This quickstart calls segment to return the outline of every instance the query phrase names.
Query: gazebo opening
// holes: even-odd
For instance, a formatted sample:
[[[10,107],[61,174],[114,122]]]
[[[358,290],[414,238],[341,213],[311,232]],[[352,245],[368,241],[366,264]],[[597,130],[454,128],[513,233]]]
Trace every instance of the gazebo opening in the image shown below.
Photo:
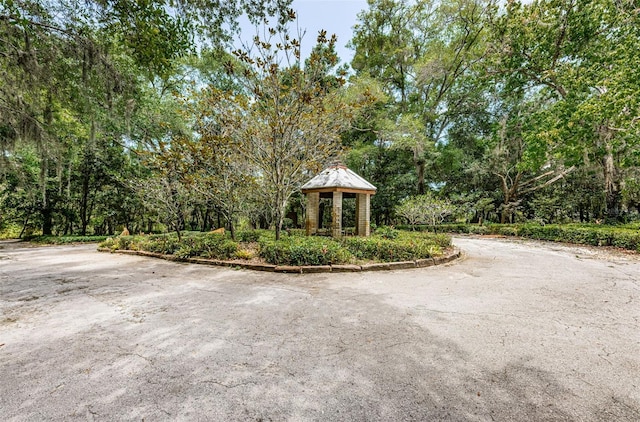
[[[376,187],[343,165],[337,164],[328,167],[302,186],[302,193],[306,195],[307,200],[306,213],[306,229],[307,235],[324,234],[329,234],[334,237],[340,237],[346,234],[355,234],[361,236],[370,236],[370,196],[376,193]],[[347,215],[342,211],[347,211]]]

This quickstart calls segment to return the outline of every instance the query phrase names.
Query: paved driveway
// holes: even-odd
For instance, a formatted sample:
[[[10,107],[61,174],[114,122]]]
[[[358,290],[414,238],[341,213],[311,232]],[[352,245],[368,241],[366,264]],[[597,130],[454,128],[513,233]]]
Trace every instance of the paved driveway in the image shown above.
[[[2,420],[221,420],[277,421],[334,420],[517,420],[640,421],[640,261],[637,256],[601,256],[589,249],[507,240],[459,238],[455,241],[465,254],[464,258],[446,266],[378,273],[284,275],[183,264],[141,257],[95,252],[95,246],[26,247],[22,244],[0,244],[0,405]]]

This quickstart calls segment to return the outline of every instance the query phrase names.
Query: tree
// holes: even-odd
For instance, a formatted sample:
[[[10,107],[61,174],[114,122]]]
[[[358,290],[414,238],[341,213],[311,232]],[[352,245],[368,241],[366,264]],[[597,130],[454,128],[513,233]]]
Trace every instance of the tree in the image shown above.
[[[138,99],[141,67],[156,69],[164,62],[163,69],[181,53],[184,32],[171,24],[177,21],[152,3],[145,3],[133,12],[139,17],[115,26],[126,2],[101,3],[82,11],[74,7],[75,2],[58,1],[45,5],[37,1],[13,2],[5,1],[0,6],[0,30],[3,82],[0,86],[0,115],[7,138],[3,139],[3,151],[14,148],[18,144],[34,144],[39,154],[39,178],[36,186],[40,193],[39,209],[43,234],[51,234],[57,213],[80,218],[81,233],[86,233],[94,204],[92,198],[102,185],[109,182],[104,176],[102,163],[109,154],[116,153],[112,144],[121,144]],[[167,28],[171,31],[176,48],[163,47],[144,57],[132,44],[124,45],[119,30],[131,29],[130,24],[147,25],[135,31],[139,36]],[[80,189],[79,197],[75,197],[72,187]],[[78,212],[69,212],[78,204]]]
[[[459,0],[452,2],[388,0],[370,0],[369,10],[359,14],[359,22],[355,27],[351,45],[355,50],[352,66],[360,74],[370,74],[381,82],[392,101],[386,111],[388,122],[383,135],[387,141],[397,142],[397,147],[406,148],[413,153],[416,172],[418,193],[425,193],[425,171],[427,163],[435,161],[435,146],[442,143],[453,118],[461,112],[474,90],[461,89],[461,85],[470,72],[479,65],[485,54],[485,35],[484,16],[494,10],[493,1]]]
[[[425,194],[425,168],[427,161],[427,156],[434,160],[435,150],[435,144],[428,139],[426,133],[426,128],[420,119],[413,115],[402,114],[397,117],[396,121],[386,121],[384,128],[380,134],[381,139],[390,141],[393,148],[403,149],[411,151],[416,169],[417,181],[417,191],[419,195]]]
[[[226,93],[219,90],[212,90],[216,103],[222,104],[222,112],[217,116],[220,136],[231,139],[251,166],[254,175],[261,185],[274,219],[276,238],[279,238],[288,201],[291,196],[310,175],[318,171],[331,159],[335,158],[341,151],[340,135],[354,115],[357,104],[348,103],[339,88],[345,82],[341,71],[336,76],[328,72],[336,65],[338,59],[335,53],[336,36],[328,38],[324,30],[318,34],[317,45],[303,67],[300,56],[300,40],[283,31],[277,39],[278,32],[272,28],[265,28],[265,40],[256,35],[253,46],[234,52],[243,66],[228,61],[228,71],[244,89],[241,93]]]
[[[536,112],[532,109],[540,105],[539,101],[528,102],[523,99],[514,98],[513,93],[499,94],[506,97],[497,103],[498,111],[496,118],[496,132],[488,141],[488,148],[485,160],[491,173],[498,178],[503,200],[500,210],[501,214],[500,223],[509,221],[519,205],[523,195],[540,190],[558,181],[573,171],[575,167],[565,168],[563,164],[554,159],[554,150],[553,145],[540,140],[534,133],[538,122]]]
[[[186,182],[198,195],[221,212],[226,221],[233,239],[235,239],[235,218],[248,202],[249,192],[259,190],[254,173],[242,153],[241,139],[231,136],[229,132],[224,130],[225,118],[242,112],[235,108],[238,104],[233,102],[234,96],[232,92],[225,92],[212,86],[199,93],[197,106],[191,112],[196,115],[194,128],[198,136],[191,138],[183,137],[180,147],[184,152],[182,173]]]
[[[430,192],[428,194],[407,198],[401,204],[397,206],[396,211],[399,215],[406,219],[413,228],[417,224],[431,224],[435,231],[437,231],[436,225],[443,222],[446,217],[455,211],[455,207],[447,200],[435,198]]]
[[[115,166],[126,165],[130,148],[171,137],[167,129],[177,122],[166,122],[163,113],[157,113],[174,93],[183,89],[181,58],[193,52],[195,36],[206,37],[211,45],[222,46],[229,38],[240,15],[246,13],[254,21],[261,21],[269,15],[276,15],[278,20],[286,19],[288,1],[238,0],[221,2],[216,0],[182,1],[151,0],[134,2],[120,0],[88,1],[78,8],[78,2],[67,0],[46,1],[36,0],[18,1],[0,0],[0,122],[0,176],[6,177],[15,159],[14,150],[33,144],[38,154],[38,179],[30,188],[41,198],[35,202],[39,216],[31,220],[41,222],[42,232],[48,234],[56,229],[66,232],[77,226],[83,234],[88,230],[97,210],[109,214],[105,208],[116,193],[127,195],[131,192],[120,179],[129,171]]]
[[[633,2],[608,0],[588,1],[582,0],[548,1],[543,0],[525,4],[515,1],[508,2],[505,12],[492,22],[491,29],[495,66],[489,69],[500,76],[507,89],[519,89],[547,98],[547,118],[539,121],[536,129],[541,139],[564,146],[563,156],[568,163],[575,165],[596,162],[601,166],[608,217],[617,220],[621,209],[621,188],[624,178],[624,168],[637,167],[638,163],[633,157],[638,150],[638,124],[640,120],[638,101],[639,83],[636,63],[640,56],[636,47],[640,38],[638,28],[639,16]]]
[[[400,216],[406,219],[408,223],[412,226],[412,230],[415,230],[415,225],[419,224],[424,221],[423,215],[423,211],[418,201],[414,198],[406,198],[401,204],[396,207],[396,213]]]

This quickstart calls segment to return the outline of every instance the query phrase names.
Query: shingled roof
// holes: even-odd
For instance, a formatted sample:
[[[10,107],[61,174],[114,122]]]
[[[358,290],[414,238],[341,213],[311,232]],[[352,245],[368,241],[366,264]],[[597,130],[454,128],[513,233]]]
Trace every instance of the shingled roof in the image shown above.
[[[377,188],[357,174],[343,165],[333,165],[328,167],[302,186],[302,193],[325,191],[339,191],[348,192],[367,193],[374,194]]]

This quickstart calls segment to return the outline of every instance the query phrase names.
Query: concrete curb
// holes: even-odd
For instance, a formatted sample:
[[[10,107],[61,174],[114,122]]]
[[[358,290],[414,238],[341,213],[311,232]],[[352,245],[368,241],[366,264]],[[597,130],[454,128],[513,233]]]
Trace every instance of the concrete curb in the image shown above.
[[[349,264],[332,265],[310,266],[278,266],[270,264],[254,263],[246,263],[231,261],[227,261],[203,258],[180,258],[176,256],[144,251],[118,250],[113,251],[107,248],[98,248],[98,252],[105,252],[126,254],[158,258],[176,262],[184,262],[207,265],[227,267],[250,270],[282,273],[301,274],[340,272],[356,272],[402,270],[429,267],[449,263],[461,257],[460,249],[454,248],[449,254],[438,257],[422,259],[411,261],[376,263],[359,265]]]

